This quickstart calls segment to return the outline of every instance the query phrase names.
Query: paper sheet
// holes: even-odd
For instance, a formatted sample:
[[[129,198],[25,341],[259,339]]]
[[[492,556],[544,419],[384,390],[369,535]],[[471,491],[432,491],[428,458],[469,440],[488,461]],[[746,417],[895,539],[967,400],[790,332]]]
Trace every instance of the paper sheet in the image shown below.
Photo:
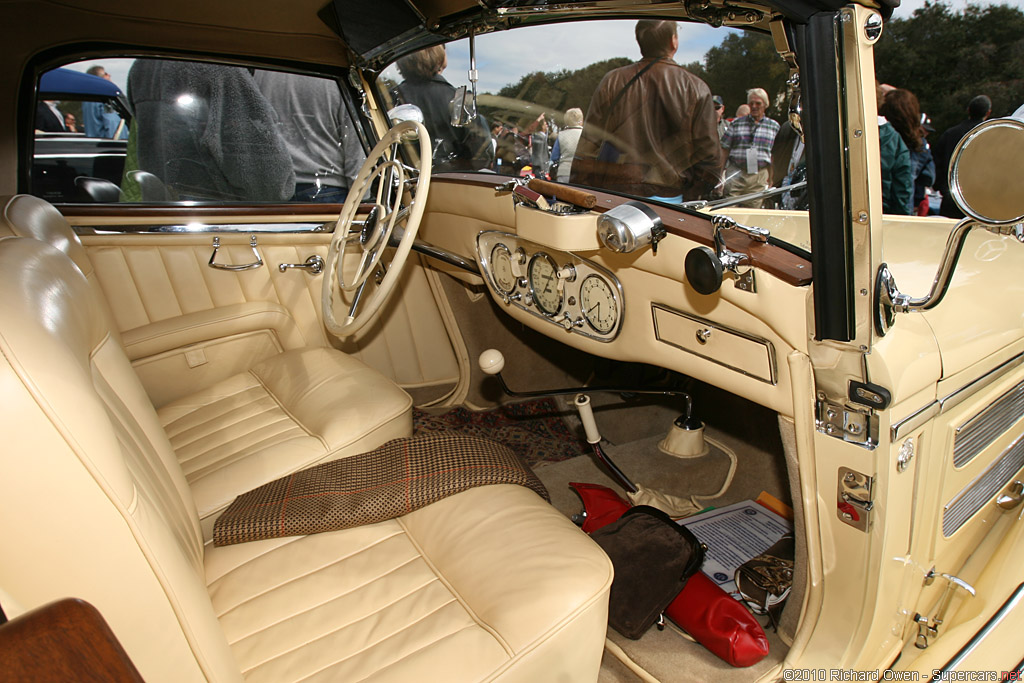
[[[687,518],[679,522],[690,530],[708,548],[702,571],[725,591],[731,593],[737,591],[734,579],[736,570],[740,565],[771,547],[785,534],[792,531],[791,523],[763,506],[751,501],[745,501]]]

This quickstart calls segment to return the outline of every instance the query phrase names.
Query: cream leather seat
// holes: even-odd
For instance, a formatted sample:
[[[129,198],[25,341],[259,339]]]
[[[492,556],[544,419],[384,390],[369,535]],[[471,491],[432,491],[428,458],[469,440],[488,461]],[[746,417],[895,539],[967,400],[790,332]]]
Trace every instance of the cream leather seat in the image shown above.
[[[332,348],[297,348],[267,359],[245,373],[227,379],[211,387],[161,407],[158,414],[178,456],[208,536],[217,513],[224,509],[238,494],[289,473],[328,460],[371,450],[389,440],[412,435],[411,396],[382,375],[354,358]],[[109,318],[106,301],[84,246],[58,210],[45,201],[27,194],[1,198],[0,233],[34,238],[53,245],[69,256],[86,278]]]
[[[0,238],[0,430],[6,442],[0,456],[0,532],[0,593],[5,611],[13,616],[59,597],[78,596],[99,608],[147,681],[242,680],[285,682],[301,680],[375,681],[596,680],[606,629],[611,564],[595,543],[531,491],[508,485],[472,489],[391,521],[335,532],[222,547],[204,545],[192,492],[158,418],[82,273],[57,249],[32,239]]]

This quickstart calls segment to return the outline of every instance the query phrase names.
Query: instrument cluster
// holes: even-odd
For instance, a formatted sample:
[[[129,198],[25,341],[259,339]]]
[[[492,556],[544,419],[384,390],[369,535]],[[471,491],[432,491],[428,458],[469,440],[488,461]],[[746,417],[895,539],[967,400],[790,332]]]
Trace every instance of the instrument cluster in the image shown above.
[[[477,240],[478,259],[486,282],[507,306],[513,306],[560,326],[567,331],[602,341],[610,341],[618,334],[623,318],[623,296],[621,284],[608,270],[569,253],[549,249],[507,233],[490,231],[479,233]]]

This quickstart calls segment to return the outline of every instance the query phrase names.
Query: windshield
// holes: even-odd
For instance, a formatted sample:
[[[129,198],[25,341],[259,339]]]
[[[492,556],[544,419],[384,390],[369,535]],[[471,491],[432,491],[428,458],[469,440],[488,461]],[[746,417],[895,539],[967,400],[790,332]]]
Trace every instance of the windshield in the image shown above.
[[[452,127],[450,103],[457,86],[469,86],[469,43],[463,40],[424,50],[399,60],[383,71],[377,82],[390,107],[411,103],[420,108],[433,141],[433,171],[486,171],[508,176],[537,177],[671,204],[715,210],[716,204],[728,204],[733,215],[746,209],[805,210],[806,206],[802,140],[788,120],[787,65],[775,50],[771,37],[765,33],[659,20],[613,20],[525,27],[479,36],[476,40],[478,116],[468,127]],[[799,247],[809,248],[805,220],[768,216],[760,221]],[[765,190],[793,186],[791,190],[764,196]]]

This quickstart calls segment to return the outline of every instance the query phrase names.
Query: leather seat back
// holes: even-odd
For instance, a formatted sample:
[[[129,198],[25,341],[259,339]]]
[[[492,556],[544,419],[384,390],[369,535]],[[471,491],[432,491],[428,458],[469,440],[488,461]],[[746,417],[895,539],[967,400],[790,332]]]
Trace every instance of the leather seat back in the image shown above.
[[[32,239],[0,238],[0,369],[0,430],[5,442],[0,461],[0,540],[6,560],[0,564],[0,588],[16,604],[3,606],[12,614],[68,595],[83,598],[98,607],[142,671],[173,671],[186,679],[237,680],[238,671],[206,591],[203,563],[204,551],[195,504],[164,431],[120,345],[112,337],[108,316],[81,272],[56,248]]]
[[[9,195],[0,197],[0,237],[9,236],[30,237],[52,245],[66,254],[83,274],[99,299],[101,306],[112,321],[108,303],[102,291],[96,272],[83,244],[63,215],[49,202],[31,195]],[[120,333],[112,327],[112,333],[120,342]]]

